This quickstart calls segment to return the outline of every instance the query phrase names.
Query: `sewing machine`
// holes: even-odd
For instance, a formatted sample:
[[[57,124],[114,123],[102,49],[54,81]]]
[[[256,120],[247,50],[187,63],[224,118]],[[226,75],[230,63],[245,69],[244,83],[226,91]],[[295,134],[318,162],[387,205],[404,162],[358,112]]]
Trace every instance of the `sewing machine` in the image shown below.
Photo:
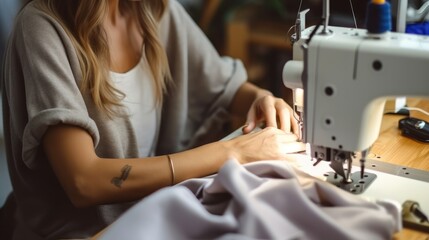
[[[429,87],[428,72],[429,56],[429,39],[421,36],[393,33],[384,38],[372,38],[367,35],[366,30],[335,27],[329,27],[330,34],[315,34],[309,45],[302,51],[302,47],[315,27],[309,27],[302,32],[302,38],[294,44],[294,60],[287,62],[283,71],[284,82],[287,87],[294,89],[295,110],[303,115],[301,120],[303,124],[303,141],[312,144],[312,156],[318,159],[325,159],[334,163],[333,167],[336,172],[342,176],[349,177],[336,164],[340,160],[348,162],[354,157],[356,151],[361,151],[363,158],[377,138],[384,110],[384,103],[389,98],[399,96],[412,96],[427,97]]]
[[[294,110],[299,113],[298,117],[302,127],[302,141],[311,144],[311,156],[319,160],[326,160],[331,162],[331,166],[337,174],[343,177],[345,181],[351,182],[351,164],[354,159],[360,158],[361,166],[361,177],[363,176],[365,158],[372,145],[378,137],[386,99],[403,96],[412,96],[425,97],[429,96],[428,66],[429,60],[429,37],[389,32],[381,34],[369,34],[367,30],[328,26],[326,20],[323,29],[312,27],[305,29],[305,10],[300,16],[293,51],[293,60],[286,63],[283,70],[283,80],[286,87],[293,89],[294,95]],[[344,170],[343,163],[348,164]]]
[[[367,30],[328,26],[326,21],[322,28],[314,26],[306,29],[302,11],[298,22],[293,49],[293,59],[285,64],[283,71],[283,80],[286,87],[293,89],[294,95],[294,110],[298,113],[297,117],[302,127],[302,141],[310,144],[310,156],[317,161],[312,165],[329,165],[334,171],[332,176],[325,174],[326,178],[344,186],[349,185],[348,191],[369,190],[364,195],[377,198],[390,197],[401,202],[409,198],[423,203],[423,210],[429,212],[429,197],[415,191],[415,189],[423,189],[428,187],[427,182],[417,181],[365,169],[365,160],[373,144],[378,138],[386,100],[391,98],[404,96],[429,97],[429,37],[390,32],[379,34],[369,34]],[[354,172],[357,168],[352,164],[358,160],[360,172]],[[377,177],[375,186],[368,189],[369,184]],[[395,181],[395,190],[387,188]],[[409,190],[412,185],[414,190]],[[366,184],[365,189],[361,187]]]

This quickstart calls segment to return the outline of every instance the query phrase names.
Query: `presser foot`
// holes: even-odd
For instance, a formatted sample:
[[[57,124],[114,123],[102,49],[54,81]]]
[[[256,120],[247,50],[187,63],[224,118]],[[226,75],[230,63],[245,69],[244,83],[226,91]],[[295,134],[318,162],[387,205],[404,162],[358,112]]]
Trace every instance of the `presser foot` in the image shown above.
[[[348,181],[344,181],[344,178],[338,174],[334,172],[329,172],[323,175],[326,177],[326,181],[344,190],[354,194],[360,194],[364,192],[371,184],[376,178],[377,176],[376,174],[370,173],[365,172],[363,175],[363,178],[361,178],[361,173],[362,172],[358,171],[350,174],[349,179]]]

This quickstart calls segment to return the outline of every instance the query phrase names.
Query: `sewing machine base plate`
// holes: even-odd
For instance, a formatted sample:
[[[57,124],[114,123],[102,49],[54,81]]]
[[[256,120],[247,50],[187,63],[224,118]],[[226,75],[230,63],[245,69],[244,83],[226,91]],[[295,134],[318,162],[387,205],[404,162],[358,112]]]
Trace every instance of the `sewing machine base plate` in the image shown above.
[[[354,194],[360,194],[364,192],[371,184],[376,178],[377,176],[376,174],[372,173],[365,172],[363,180],[360,175],[361,175],[360,171],[359,171],[351,173],[351,178],[352,182],[348,183],[347,183],[343,181],[343,177],[333,172],[329,172],[325,174],[326,178],[326,181],[346,191],[350,192]]]

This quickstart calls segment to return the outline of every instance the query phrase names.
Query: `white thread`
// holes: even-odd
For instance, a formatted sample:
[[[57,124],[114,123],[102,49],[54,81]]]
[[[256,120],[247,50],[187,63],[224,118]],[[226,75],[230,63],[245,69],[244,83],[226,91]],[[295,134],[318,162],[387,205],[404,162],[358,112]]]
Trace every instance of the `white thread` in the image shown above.
[[[355,15],[353,5],[352,0],[349,0],[352,13],[355,26],[356,30],[357,28],[357,24]]]

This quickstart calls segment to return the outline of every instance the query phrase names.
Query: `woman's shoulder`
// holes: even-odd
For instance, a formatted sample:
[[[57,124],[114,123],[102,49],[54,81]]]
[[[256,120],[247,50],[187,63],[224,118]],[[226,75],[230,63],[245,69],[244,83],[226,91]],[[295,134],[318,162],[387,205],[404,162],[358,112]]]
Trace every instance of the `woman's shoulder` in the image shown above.
[[[16,20],[16,22],[21,23],[25,23],[27,24],[33,22],[38,23],[36,22],[51,20],[51,18],[46,11],[42,10],[41,3],[41,1],[35,0],[36,1],[31,1],[22,8],[18,14]]]
[[[161,21],[161,29],[162,29],[167,33],[171,31],[169,30],[175,29],[177,28],[182,29],[182,34],[186,34],[186,31],[184,31],[194,24],[193,20],[191,18],[180,2],[176,0],[168,0],[167,8],[165,11]]]
[[[170,18],[172,15],[174,19],[175,18],[176,21],[184,20],[182,19],[184,15],[187,16],[188,14],[181,3],[177,0],[167,0],[168,4],[167,3],[167,8],[164,15],[170,15]]]
[[[69,36],[66,31],[59,22],[50,14],[38,5],[43,2],[40,0],[34,0],[27,4],[17,15],[13,29],[10,35],[6,51],[7,51],[9,57],[18,56],[24,59],[35,59],[35,55],[51,56],[59,58],[60,54],[64,54],[67,58],[62,60],[70,62],[75,66],[78,66],[77,61],[76,51]],[[35,61],[31,60],[32,63],[37,63],[40,61]]]
[[[15,20],[15,34],[19,34],[24,35],[28,37],[36,37],[35,41],[38,36],[42,37],[46,40],[50,38],[48,37],[53,34],[58,34],[58,29],[62,28],[58,21],[44,10],[42,10],[41,5],[41,1],[37,0],[30,2],[24,6],[18,14]]]

